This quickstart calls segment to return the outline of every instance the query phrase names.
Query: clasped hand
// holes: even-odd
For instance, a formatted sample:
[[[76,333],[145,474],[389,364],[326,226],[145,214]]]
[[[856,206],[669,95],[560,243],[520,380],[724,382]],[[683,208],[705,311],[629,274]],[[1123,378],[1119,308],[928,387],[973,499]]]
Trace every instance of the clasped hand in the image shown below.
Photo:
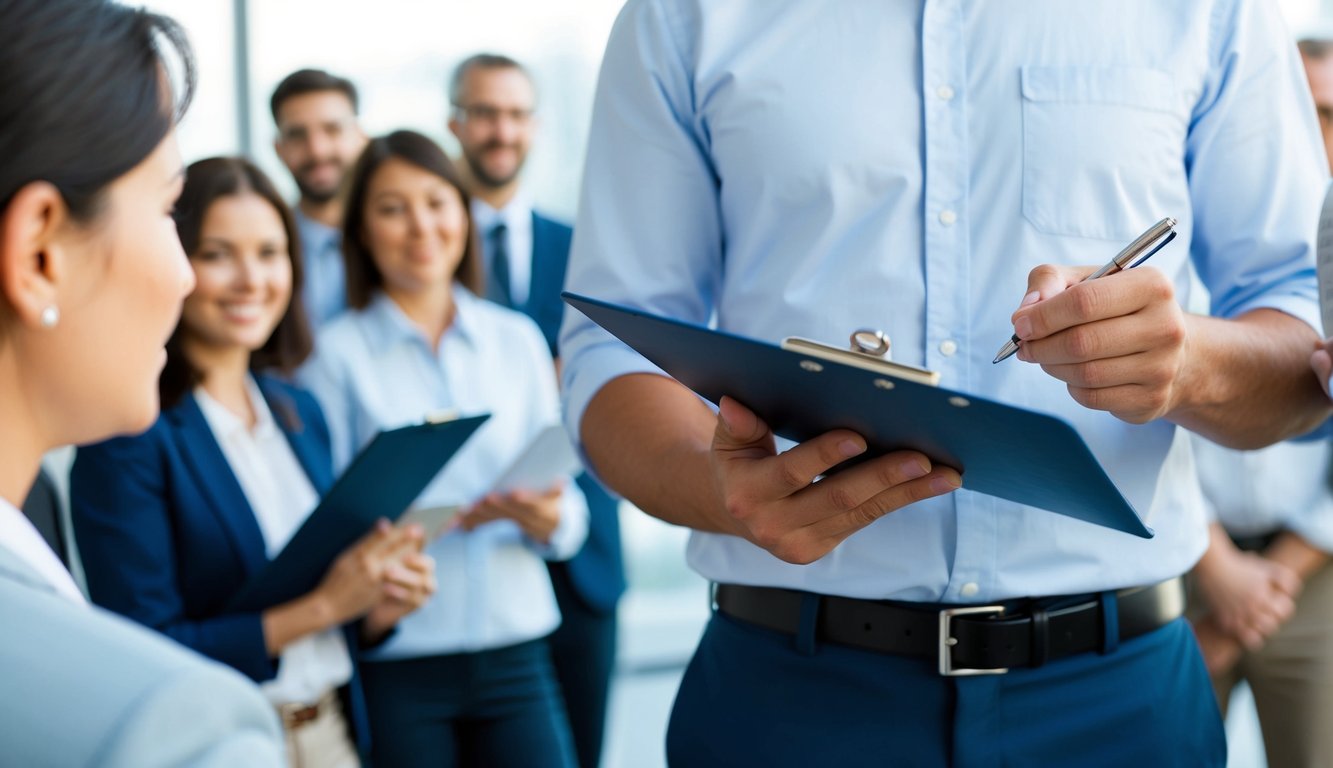
[[[513,521],[527,537],[542,545],[548,545],[560,522],[560,501],[563,494],[563,483],[558,483],[547,490],[538,492],[523,490],[488,494],[459,517],[458,525],[468,532],[488,522],[504,519]]]
[[[1027,294],[1012,317],[1015,333],[1021,341],[1018,359],[1039,364],[1046,373],[1065,383],[1072,398],[1087,408],[1106,411],[1129,423],[1144,423],[1169,414],[1180,401],[1182,375],[1187,359],[1186,316],[1176,301],[1173,286],[1162,272],[1147,266],[1080,283],[1097,268],[1042,265],[1030,272]]]
[[[742,536],[786,562],[804,565],[819,559],[852,534],[890,512],[917,501],[951,492],[961,485],[960,473],[950,467],[934,466],[928,457],[916,451],[896,451],[864,462],[815,482],[823,472],[867,450],[864,438],[848,430],[833,430],[777,455],[772,430],[752,412],[731,398],[722,398],[712,443],[711,460],[714,482],[734,534]]]
[[[1243,650],[1256,651],[1294,614],[1296,599],[1302,588],[1301,578],[1289,567],[1254,553],[1240,551],[1230,547],[1213,547],[1195,569],[1194,574],[1198,592],[1209,612],[1194,624],[1209,672],[1220,672],[1234,665]]]
[[[421,606],[436,590],[433,559],[423,553],[424,536],[420,526],[395,527],[380,519],[370,533],[343,552],[326,573],[316,592],[337,624],[365,616],[368,634],[377,635],[385,632],[404,616]]]

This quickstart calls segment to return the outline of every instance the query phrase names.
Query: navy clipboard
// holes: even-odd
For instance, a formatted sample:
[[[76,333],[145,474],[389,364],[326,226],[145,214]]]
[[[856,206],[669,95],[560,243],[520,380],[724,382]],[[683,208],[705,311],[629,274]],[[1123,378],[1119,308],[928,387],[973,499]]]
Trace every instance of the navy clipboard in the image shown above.
[[[725,395],[740,401],[763,419],[777,435],[800,443],[835,428],[849,428],[865,437],[870,448],[860,459],[904,448],[916,449],[938,462],[961,470],[965,488],[1146,538],[1154,535],[1111,481],[1077,432],[1061,419],[858,366],[787,350],[769,343],[722,332],[565,292],[563,300],[699,395],[715,404]]]
[[[259,611],[300,597],[316,587],[333,561],[349,546],[367,534],[380,517],[397,520],[456,452],[490,415],[486,414],[454,420],[424,423],[381,432],[360,452],[279,554],[244,585],[229,604],[233,611]]]

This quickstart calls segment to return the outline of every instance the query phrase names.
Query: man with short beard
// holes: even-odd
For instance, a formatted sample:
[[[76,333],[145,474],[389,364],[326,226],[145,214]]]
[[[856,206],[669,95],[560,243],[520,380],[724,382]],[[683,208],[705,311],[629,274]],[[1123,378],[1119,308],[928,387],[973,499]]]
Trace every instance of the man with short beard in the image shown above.
[[[484,53],[471,56],[456,67],[450,86],[451,115],[447,126],[460,143],[463,169],[472,195],[471,210],[482,249],[487,298],[527,314],[540,326],[554,359],[559,359],[556,342],[564,306],[560,298],[572,235],[571,227],[535,213],[518,180],[535,132],[535,89],[529,74],[517,61],[502,55]],[[600,759],[610,678],[615,654],[617,601],[625,588],[616,499],[586,473],[576,478],[589,506],[589,535],[583,549],[569,561],[548,563],[563,622],[550,639],[556,673],[561,685],[580,766],[596,768]]]
[[[340,194],[343,178],[368,141],[358,121],[358,95],[352,82],[322,70],[302,69],[286,77],[276,88],[269,103],[278,133],[274,143],[276,153],[292,175],[300,193],[295,211],[304,262],[304,299],[312,327],[316,328],[345,308],[345,280],[341,252],[342,200]]]

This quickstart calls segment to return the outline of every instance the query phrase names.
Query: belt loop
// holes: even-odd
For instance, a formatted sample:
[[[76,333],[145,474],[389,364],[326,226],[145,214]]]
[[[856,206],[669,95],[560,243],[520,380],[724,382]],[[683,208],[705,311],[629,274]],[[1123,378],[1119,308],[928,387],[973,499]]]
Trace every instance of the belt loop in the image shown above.
[[[813,656],[817,650],[816,640],[821,596],[816,593],[801,593],[800,616],[795,636],[795,647],[798,652],[807,656]]]
[[[1120,633],[1118,607],[1118,598],[1115,591],[1106,591],[1099,594],[1102,617],[1103,634],[1101,654],[1109,654],[1115,652],[1118,648],[1120,641]]]
[[[1039,605],[1034,604],[1029,611],[1031,619],[1030,652],[1030,667],[1036,668],[1045,664],[1049,657],[1049,619],[1047,611]]]

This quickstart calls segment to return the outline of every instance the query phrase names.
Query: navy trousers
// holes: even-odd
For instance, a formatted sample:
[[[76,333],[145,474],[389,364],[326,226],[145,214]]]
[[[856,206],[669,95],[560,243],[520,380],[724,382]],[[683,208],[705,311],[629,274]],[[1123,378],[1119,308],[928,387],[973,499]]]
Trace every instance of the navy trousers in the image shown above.
[[[377,768],[414,767],[448,768],[472,766],[490,768],[575,768],[572,742],[545,639],[493,650],[391,661],[364,662],[361,667],[372,736],[372,762]]]
[[[583,768],[598,768],[601,761],[610,685],[615,661],[617,633],[617,612],[614,606],[607,610],[598,610],[590,606],[576,592],[564,563],[550,563],[551,580],[562,615],[561,624],[549,639],[556,674],[564,699],[579,765]]]
[[[947,678],[937,675],[936,662],[864,651],[780,634],[715,613],[682,680],[668,730],[667,753],[670,765],[695,768],[710,766],[960,766],[1096,766],[1141,768],[1225,766],[1226,751],[1222,722],[1192,631],[1182,619],[1102,653],[1085,654],[998,676]]]

